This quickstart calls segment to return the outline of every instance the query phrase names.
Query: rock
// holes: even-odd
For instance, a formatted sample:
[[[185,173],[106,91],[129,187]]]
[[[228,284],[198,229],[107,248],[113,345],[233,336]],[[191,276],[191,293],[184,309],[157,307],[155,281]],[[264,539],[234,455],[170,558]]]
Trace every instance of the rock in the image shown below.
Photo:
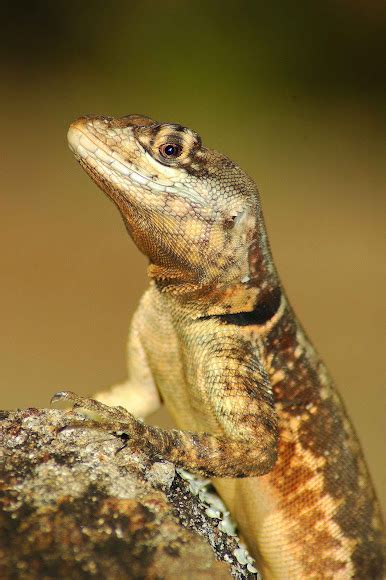
[[[153,460],[137,449],[132,449],[126,437],[87,427],[87,418],[71,411],[26,409],[22,411],[2,413],[0,423],[0,508],[0,575],[2,579],[72,579],[103,578],[115,580],[134,579],[168,579],[257,578],[233,556],[238,542],[220,530],[217,523],[205,515],[206,506],[190,492],[188,483],[177,474],[173,464]]]

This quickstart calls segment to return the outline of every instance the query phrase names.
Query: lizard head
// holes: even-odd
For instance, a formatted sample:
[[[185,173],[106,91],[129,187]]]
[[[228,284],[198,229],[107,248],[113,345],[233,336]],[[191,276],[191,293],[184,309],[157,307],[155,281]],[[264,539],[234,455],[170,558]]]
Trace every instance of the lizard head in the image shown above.
[[[139,248],[150,260],[149,273],[161,289],[179,295],[211,293],[213,304],[221,300],[221,289],[235,287],[249,291],[251,305],[256,296],[261,267],[265,262],[263,254],[268,252],[256,185],[237,165],[224,155],[203,146],[200,137],[193,131],[175,123],[160,123],[141,115],[132,115],[119,118],[85,115],[71,124],[68,134],[69,146],[84,169],[119,208],[131,237]]]

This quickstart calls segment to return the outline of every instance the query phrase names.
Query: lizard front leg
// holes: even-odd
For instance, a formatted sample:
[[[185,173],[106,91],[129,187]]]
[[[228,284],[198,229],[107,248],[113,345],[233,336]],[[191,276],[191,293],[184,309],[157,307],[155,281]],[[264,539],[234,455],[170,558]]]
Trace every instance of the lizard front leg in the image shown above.
[[[208,405],[208,413],[215,413],[219,427],[213,432],[194,432],[175,429],[169,430],[147,425],[136,419],[127,411],[121,407],[109,407],[91,399],[86,399],[68,392],[57,393],[52,400],[64,399],[71,400],[75,406],[90,410],[102,417],[102,422],[92,423],[96,427],[106,430],[127,432],[133,444],[149,452],[155,457],[165,459],[189,470],[199,472],[211,477],[241,477],[262,475],[270,471],[276,462],[278,438],[277,416],[274,409],[271,389],[267,377],[258,359],[253,353],[251,348],[244,340],[233,341],[228,345],[221,343],[221,349],[208,350],[199,371],[200,381],[196,388],[203,390],[203,405]]]
[[[93,397],[96,400],[107,405],[122,406],[129,410],[135,417],[145,417],[158,409],[161,405],[161,399],[148,364],[147,358],[140,335],[139,328],[145,315],[143,312],[142,302],[133,317],[128,340],[128,379],[124,382],[113,386],[106,390],[97,392]]]

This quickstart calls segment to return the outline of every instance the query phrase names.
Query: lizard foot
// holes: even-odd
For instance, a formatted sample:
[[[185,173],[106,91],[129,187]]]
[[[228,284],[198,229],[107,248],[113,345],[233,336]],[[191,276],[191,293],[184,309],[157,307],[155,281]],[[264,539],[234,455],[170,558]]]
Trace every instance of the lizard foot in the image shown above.
[[[50,401],[51,404],[60,401],[65,400],[71,402],[74,409],[83,408],[93,413],[113,420],[122,421],[130,420],[133,416],[124,407],[120,406],[112,407],[90,398],[80,396],[70,391],[59,391],[53,395]]]
[[[96,415],[102,419],[100,420],[87,419],[87,426],[108,431],[126,432],[129,434],[138,430],[138,425],[139,421],[122,406],[112,407],[92,399],[80,396],[70,391],[59,391],[52,396],[50,404],[63,400],[68,401],[72,404],[73,410],[78,409],[84,409],[91,412],[92,416]]]

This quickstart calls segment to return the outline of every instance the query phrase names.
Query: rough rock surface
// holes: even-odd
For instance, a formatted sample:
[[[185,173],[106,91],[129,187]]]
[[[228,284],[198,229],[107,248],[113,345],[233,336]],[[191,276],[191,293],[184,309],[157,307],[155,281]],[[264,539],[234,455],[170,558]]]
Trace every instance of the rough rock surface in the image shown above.
[[[69,411],[28,409],[23,411],[1,413],[0,425],[0,578],[5,579],[85,579],[89,578],[124,579],[152,579],[257,578],[235,559],[234,553],[238,546],[236,540],[219,530],[215,521],[205,515],[205,506],[189,490],[188,483],[177,474],[172,464],[153,461],[139,450],[131,449],[126,437],[89,428],[83,416]],[[72,428],[75,419],[78,425]]]

